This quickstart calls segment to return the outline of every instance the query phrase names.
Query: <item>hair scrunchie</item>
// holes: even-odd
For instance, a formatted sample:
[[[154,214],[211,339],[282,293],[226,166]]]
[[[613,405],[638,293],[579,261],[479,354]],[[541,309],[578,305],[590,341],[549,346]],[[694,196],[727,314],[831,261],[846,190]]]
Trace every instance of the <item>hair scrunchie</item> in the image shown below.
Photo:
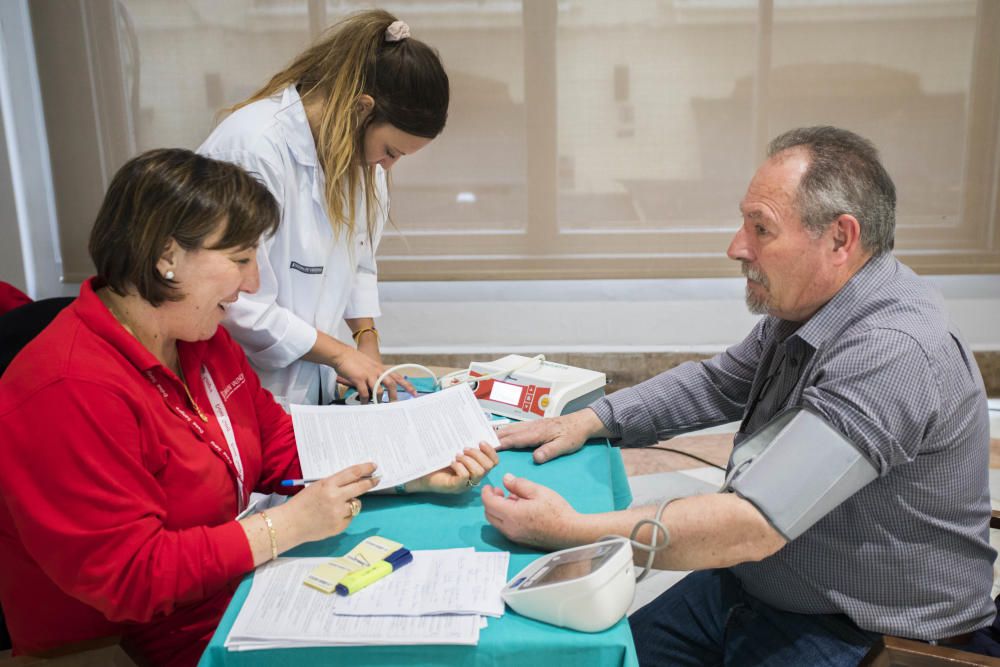
[[[410,37],[410,28],[404,21],[396,20],[388,26],[385,32],[385,42],[398,42],[409,37]]]

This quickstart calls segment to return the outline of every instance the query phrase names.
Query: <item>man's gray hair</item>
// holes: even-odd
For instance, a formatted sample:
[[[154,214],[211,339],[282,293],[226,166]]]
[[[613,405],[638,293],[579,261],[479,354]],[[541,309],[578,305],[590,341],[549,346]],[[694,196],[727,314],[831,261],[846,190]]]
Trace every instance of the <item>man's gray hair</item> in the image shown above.
[[[796,198],[803,225],[814,234],[821,234],[832,221],[842,214],[850,214],[860,222],[860,241],[863,248],[874,256],[885,254],[893,249],[894,241],[896,196],[894,183],[880,161],[878,151],[870,141],[850,131],[828,126],[817,126],[790,130],[773,139],[768,147],[768,158],[783,151],[802,146],[810,155],[809,165],[800,182]]]

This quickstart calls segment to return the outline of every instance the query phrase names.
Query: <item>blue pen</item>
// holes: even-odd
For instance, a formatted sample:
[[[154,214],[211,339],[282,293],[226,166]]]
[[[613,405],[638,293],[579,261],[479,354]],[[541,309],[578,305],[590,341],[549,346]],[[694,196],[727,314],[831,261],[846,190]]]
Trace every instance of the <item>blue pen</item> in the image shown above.
[[[319,481],[325,478],[303,478],[301,479],[290,479],[281,481],[281,486],[287,487],[298,486],[302,486]],[[374,473],[360,477],[360,479],[370,479],[381,480],[381,474],[375,471]]]

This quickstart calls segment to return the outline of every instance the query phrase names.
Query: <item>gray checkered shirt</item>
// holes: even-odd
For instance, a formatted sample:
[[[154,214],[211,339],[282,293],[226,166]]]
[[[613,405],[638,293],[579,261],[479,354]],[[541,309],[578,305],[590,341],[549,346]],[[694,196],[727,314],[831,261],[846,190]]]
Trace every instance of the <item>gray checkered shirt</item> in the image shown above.
[[[643,446],[691,430],[744,419],[737,444],[785,406],[809,405],[865,452],[880,476],[774,555],[732,568],[750,594],[780,609],[800,613],[844,613],[866,630],[928,640],[952,636],[988,625],[996,614],[990,595],[996,552],[989,546],[989,425],[984,386],[973,356],[950,321],[939,297],[926,283],[889,254],[869,261],[821,310],[799,328],[772,317],[763,317],[746,339],[706,362],[686,363],[631,388],[619,391],[590,406],[624,446]],[[774,366],[771,362],[779,345],[802,362],[776,399],[753,401]],[[755,402],[754,414],[747,419],[748,406]]]

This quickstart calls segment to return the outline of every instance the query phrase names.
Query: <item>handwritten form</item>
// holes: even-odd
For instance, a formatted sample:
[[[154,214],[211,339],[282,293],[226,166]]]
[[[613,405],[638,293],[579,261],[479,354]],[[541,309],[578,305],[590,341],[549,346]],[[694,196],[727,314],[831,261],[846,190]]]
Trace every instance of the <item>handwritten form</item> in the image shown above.
[[[500,592],[505,582],[509,554],[505,552],[478,553],[470,548],[432,551],[414,551],[414,562],[351,596],[326,595],[302,584],[310,570],[329,559],[321,558],[280,558],[256,570],[250,591],[225,643],[227,648],[234,651],[307,646],[359,645],[477,644],[480,629],[486,625],[483,615],[500,616],[504,610]]]
[[[389,615],[413,616],[442,614],[476,614],[498,617],[504,613],[504,603],[499,593],[505,584],[509,558],[508,552],[476,552],[472,547],[464,549],[413,551],[413,562],[355,594],[337,599],[332,606],[334,614],[374,616]]]
[[[499,444],[496,434],[467,383],[411,400],[377,405],[341,406],[290,406],[303,478],[323,478],[354,464],[375,461],[383,478],[376,489],[390,488],[450,465],[463,448],[474,448],[484,441],[497,448]]]

